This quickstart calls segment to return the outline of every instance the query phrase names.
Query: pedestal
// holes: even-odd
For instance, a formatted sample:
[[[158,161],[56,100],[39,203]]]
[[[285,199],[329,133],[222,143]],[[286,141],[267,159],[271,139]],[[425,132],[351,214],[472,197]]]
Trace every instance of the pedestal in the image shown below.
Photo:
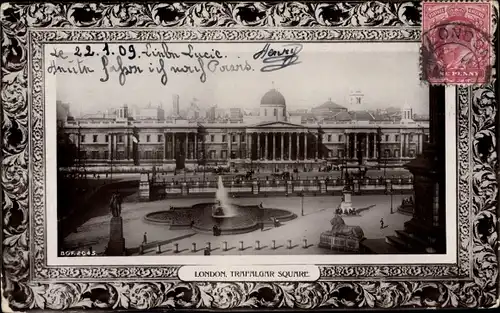
[[[139,196],[140,201],[149,201],[150,199],[150,187],[149,178],[147,173],[141,173],[140,177]]]
[[[110,223],[110,233],[109,240],[106,252],[106,255],[111,256],[124,256],[126,251],[125,248],[125,240],[123,236],[123,221],[122,217],[112,217]]]
[[[414,175],[413,186],[414,184],[414,201],[413,218],[404,224],[406,232],[427,242],[430,249],[440,253],[444,253],[446,239],[445,226],[444,203],[441,198],[445,196],[444,191],[444,179],[442,169],[445,166],[439,164],[436,153],[436,147],[433,145],[427,145],[424,149],[423,154],[404,166]]]
[[[344,189],[343,192],[343,200],[340,205],[340,209],[342,210],[342,214],[343,213],[352,209],[352,199],[351,201],[352,192],[348,190]]]
[[[320,183],[320,193],[326,193],[326,182],[323,180],[321,180]]]

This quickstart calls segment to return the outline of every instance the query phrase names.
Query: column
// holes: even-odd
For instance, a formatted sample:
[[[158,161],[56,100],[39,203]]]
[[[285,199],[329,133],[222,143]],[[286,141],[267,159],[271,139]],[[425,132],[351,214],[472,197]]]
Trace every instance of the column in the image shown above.
[[[351,138],[350,133],[345,133],[346,141],[346,149],[345,154],[344,154],[347,159],[351,158],[350,157],[350,148],[351,144],[350,142]]]
[[[316,146],[315,155],[315,159],[318,159],[319,154],[320,142],[320,138],[321,134],[318,132],[316,139]]]
[[[270,133],[264,133],[264,159],[267,160],[268,158],[268,134]]]
[[[237,138],[237,144],[238,150],[237,155],[237,159],[241,159],[242,158],[241,153],[242,155],[241,140],[241,133],[238,133],[236,134]]]
[[[125,136],[126,141],[125,150],[124,148],[125,154],[126,161],[127,160],[129,160],[130,150],[130,142],[129,133],[127,132]]]
[[[194,136],[194,147],[193,149],[194,159],[198,159],[199,158],[198,151],[198,133],[195,133]]]
[[[164,149],[163,156],[163,157],[164,162],[167,158],[167,134],[165,133],[163,133],[163,151]]]
[[[417,153],[421,154],[423,150],[423,137],[424,137],[422,133],[420,133],[419,136],[419,150],[418,148],[419,152]]]
[[[114,153],[113,159],[116,160],[117,160],[117,134],[113,134],[113,155]]]
[[[286,133],[289,135],[287,136],[289,140],[288,141],[288,160],[291,160],[292,158],[291,151],[292,153],[292,133]]]
[[[370,134],[368,133],[366,133],[365,140],[366,141],[365,144],[365,159],[368,159],[369,153],[369,140]]]
[[[108,133],[108,160],[111,160],[112,158],[112,133]]]
[[[300,158],[300,133],[296,133],[296,144],[297,148],[296,155],[297,160],[301,159]]]
[[[280,154],[280,159],[283,160],[284,160],[284,133],[280,133],[280,147],[281,145]]]
[[[403,135],[404,135],[401,131],[400,133],[400,159],[403,155]]]
[[[232,133],[228,132],[226,137],[227,141],[227,159],[231,159],[231,151],[232,137]]]
[[[176,159],[175,146],[175,133],[172,133],[172,159]]]
[[[275,160],[276,158],[276,133],[272,132],[274,133],[270,133],[272,134],[272,160]]]
[[[374,159],[378,158],[377,153],[377,134],[373,133],[375,134],[371,134],[373,135],[373,157]]]
[[[356,158],[358,157],[357,152],[357,133],[354,133],[354,156],[352,157]]]
[[[307,137],[308,133],[306,133],[308,132],[304,133],[304,160],[307,160],[308,157],[307,152],[308,148],[307,150],[308,146],[307,148]]]
[[[189,141],[189,133],[185,133],[185,158],[186,160],[189,159],[189,149],[188,151],[189,147],[188,143]]]
[[[247,158],[248,156],[251,160],[252,158],[252,138],[253,140],[252,135],[253,134],[249,133],[247,135],[247,143],[246,141],[247,149]]]
[[[256,156],[258,160],[261,158],[261,154],[259,153],[261,153],[260,138],[260,133],[257,133],[257,146],[256,148],[257,156]]]

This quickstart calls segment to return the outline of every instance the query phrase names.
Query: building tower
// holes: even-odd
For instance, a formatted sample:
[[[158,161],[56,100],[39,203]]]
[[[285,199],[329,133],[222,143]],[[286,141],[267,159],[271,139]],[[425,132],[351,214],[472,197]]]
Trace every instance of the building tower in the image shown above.
[[[350,93],[350,110],[357,109],[361,109],[364,104],[364,94],[360,91],[355,91]]]
[[[413,122],[413,114],[412,109],[409,105],[405,104],[402,109],[401,112],[401,123],[409,123]]]
[[[259,116],[262,121],[287,121],[286,108],[286,102],[284,96],[280,92],[273,88],[266,93],[261,99]]]
[[[180,111],[179,102],[179,95],[175,94],[173,96],[173,110],[172,114],[175,116],[179,116]]]

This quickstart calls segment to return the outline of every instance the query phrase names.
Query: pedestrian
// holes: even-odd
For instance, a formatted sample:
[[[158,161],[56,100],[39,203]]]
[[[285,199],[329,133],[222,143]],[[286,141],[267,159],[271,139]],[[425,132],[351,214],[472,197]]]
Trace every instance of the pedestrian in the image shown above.
[[[264,229],[264,223],[262,220],[261,225],[261,231],[265,230]]]
[[[384,221],[382,217],[380,220],[380,226],[381,224],[380,228],[383,229],[384,227]]]
[[[147,244],[147,232],[145,232],[143,236],[143,240],[142,244],[144,245]]]
[[[206,256],[210,256],[211,252],[209,248],[207,246],[204,250],[204,255]]]

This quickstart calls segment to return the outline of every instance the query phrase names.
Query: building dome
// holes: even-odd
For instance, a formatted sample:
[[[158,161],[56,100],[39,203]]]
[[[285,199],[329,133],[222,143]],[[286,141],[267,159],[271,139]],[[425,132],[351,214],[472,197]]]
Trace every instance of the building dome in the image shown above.
[[[284,96],[279,92],[275,89],[272,89],[266,93],[261,99],[261,105],[271,105],[275,106],[277,105],[281,106],[285,106],[286,102]]]

